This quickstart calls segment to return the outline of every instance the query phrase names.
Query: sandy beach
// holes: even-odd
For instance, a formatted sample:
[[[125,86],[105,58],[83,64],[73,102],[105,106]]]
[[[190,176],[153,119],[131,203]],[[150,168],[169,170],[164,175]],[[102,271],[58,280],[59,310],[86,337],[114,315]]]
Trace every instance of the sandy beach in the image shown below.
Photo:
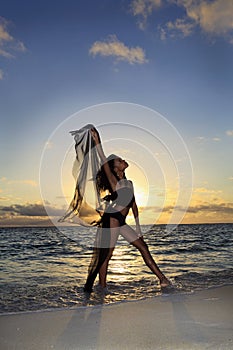
[[[75,309],[21,313],[1,316],[1,349],[43,350],[48,349],[65,350],[88,349],[181,349],[233,349],[233,302],[232,298],[233,286],[226,286],[197,292],[193,294],[167,294],[157,297],[139,301],[92,307],[83,307]]]

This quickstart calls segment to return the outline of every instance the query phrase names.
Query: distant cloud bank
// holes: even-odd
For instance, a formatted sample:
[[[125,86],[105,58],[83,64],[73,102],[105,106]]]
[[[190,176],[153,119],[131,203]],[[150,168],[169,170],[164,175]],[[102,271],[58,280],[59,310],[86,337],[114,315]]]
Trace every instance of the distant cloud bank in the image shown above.
[[[28,203],[29,204],[22,205],[18,204],[0,207],[0,226],[42,226],[53,225],[51,220],[55,218],[55,221],[64,215],[65,210],[60,208],[54,207],[49,204],[44,205],[41,203],[36,203],[32,204]],[[233,210],[233,203],[226,203],[222,202],[216,203],[198,203],[195,205],[191,205],[187,208],[183,208],[182,206],[175,207],[171,205],[167,205],[162,209],[162,214],[170,215],[175,209],[184,213],[188,222],[191,223],[198,221],[203,223],[208,221],[219,222],[233,222],[228,218],[232,218]],[[140,212],[148,212],[148,213],[152,223],[155,213],[161,211],[161,207],[156,207],[139,207]],[[93,213],[89,213],[87,208],[85,214],[86,216],[93,215]],[[164,223],[166,223],[167,217],[164,217]],[[50,217],[46,214],[48,209]]]

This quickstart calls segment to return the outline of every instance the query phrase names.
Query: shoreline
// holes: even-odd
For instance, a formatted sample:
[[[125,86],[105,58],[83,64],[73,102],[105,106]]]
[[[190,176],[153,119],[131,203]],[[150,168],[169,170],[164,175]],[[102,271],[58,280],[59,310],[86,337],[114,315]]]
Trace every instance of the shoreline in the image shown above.
[[[138,299],[128,299],[130,300],[125,299],[117,301],[113,301],[109,303],[103,303],[91,305],[82,305],[66,307],[58,307],[41,309],[37,309],[20,311],[4,312],[0,313],[0,319],[2,315],[3,316],[26,315],[26,314],[50,312],[69,311],[76,311],[80,309],[87,309],[107,307],[111,307],[111,306],[129,303],[138,303],[146,301],[153,300],[155,303],[158,298],[163,298],[177,296],[195,295],[197,293],[214,289],[217,289],[227,287],[231,287],[231,285],[233,289],[233,284],[223,284],[225,285],[207,287],[199,290],[194,290],[190,292],[189,291],[185,291],[179,290],[179,291],[175,293],[171,292],[161,292],[161,294],[158,294],[152,297],[151,296],[145,297]],[[94,291],[94,292],[90,294],[93,294],[97,291]]]
[[[4,314],[0,314],[1,330],[1,349],[39,350],[50,349],[60,350],[93,349],[168,349],[174,350],[201,349],[233,349],[233,316],[231,311],[233,304],[232,296],[233,285],[211,287],[211,288],[190,293],[166,294],[140,300],[136,300],[99,305],[34,311]]]

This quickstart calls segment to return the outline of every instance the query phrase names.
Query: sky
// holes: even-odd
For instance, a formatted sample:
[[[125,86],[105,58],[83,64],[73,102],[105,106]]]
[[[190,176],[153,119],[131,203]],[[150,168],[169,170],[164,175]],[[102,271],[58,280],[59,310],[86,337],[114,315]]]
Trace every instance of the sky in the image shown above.
[[[74,156],[72,138],[68,131],[78,129],[88,123],[94,124],[100,131],[106,153],[117,151],[131,164],[126,174],[135,183],[135,192],[143,223],[169,223],[173,222],[194,223],[233,222],[233,114],[233,2],[228,0],[146,0],[56,1],[2,0],[1,4],[0,23],[0,110],[1,120],[0,137],[1,141],[0,158],[0,226],[23,225],[46,225],[57,220],[63,213],[73,195],[74,184],[71,172]]]

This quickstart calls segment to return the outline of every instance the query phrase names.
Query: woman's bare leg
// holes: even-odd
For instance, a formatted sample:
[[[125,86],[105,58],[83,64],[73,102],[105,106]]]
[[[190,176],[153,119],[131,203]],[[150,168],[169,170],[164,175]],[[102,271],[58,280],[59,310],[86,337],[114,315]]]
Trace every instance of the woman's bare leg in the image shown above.
[[[135,246],[140,252],[146,264],[155,275],[159,278],[161,286],[164,287],[169,285],[170,283],[163,273],[161,271],[156,263],[150,253],[147,245],[142,238],[140,238],[135,241],[131,242],[131,244]]]
[[[99,271],[99,285],[103,288],[107,287],[106,286],[107,273],[108,265],[113,253],[114,249],[114,247],[109,249],[109,253],[107,257],[101,267]]]
[[[99,285],[103,288],[107,287],[106,286],[107,273],[109,262],[113,254],[114,249],[119,235],[119,224],[118,220],[114,218],[110,218],[111,236],[110,246],[109,253],[107,257],[101,267],[99,271]]]
[[[126,225],[122,227],[121,228],[120,233],[122,234],[125,239],[139,250],[146,264],[155,275],[159,278],[161,286],[164,287],[170,285],[169,281],[161,271],[156,263],[150,253],[147,245],[141,236],[139,239],[136,233],[130,226]]]

